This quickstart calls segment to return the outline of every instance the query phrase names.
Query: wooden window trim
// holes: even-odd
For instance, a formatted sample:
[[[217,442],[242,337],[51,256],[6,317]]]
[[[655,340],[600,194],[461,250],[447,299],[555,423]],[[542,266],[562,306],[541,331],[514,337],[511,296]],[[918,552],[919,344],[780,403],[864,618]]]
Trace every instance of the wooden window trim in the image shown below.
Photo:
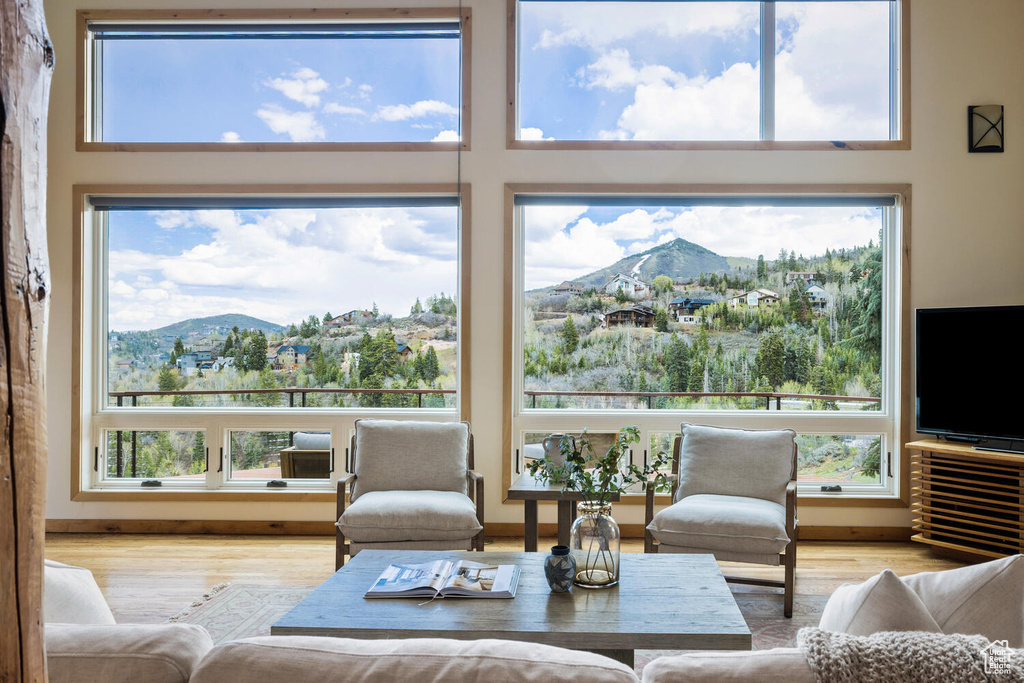
[[[76,70],[76,151],[85,152],[448,152],[471,150],[471,96],[472,12],[469,8],[438,8],[400,8],[394,9],[192,10],[78,10],[76,28],[77,51]],[[92,88],[88,28],[89,21],[228,21],[267,20],[272,21],[335,20],[447,19],[460,18],[462,35],[461,112],[461,141],[439,142],[210,142],[103,142],[89,140],[88,114]]]
[[[355,195],[461,194],[461,208],[458,240],[460,313],[459,322],[459,420],[471,422],[471,283],[472,213],[471,184],[440,183],[435,184],[313,184],[185,185],[75,184],[72,189],[73,252],[72,267],[72,363],[70,500],[77,502],[100,501],[241,501],[250,500],[308,501],[335,500],[336,494],[329,491],[232,490],[228,488],[199,490],[129,491],[122,489],[95,489],[83,485],[87,475],[82,465],[93,456],[84,451],[86,430],[91,428],[91,414],[86,414],[82,391],[92,391],[91,378],[84,375],[88,365],[84,354],[91,353],[91,339],[87,341],[83,335],[90,333],[89,300],[93,292],[95,273],[88,283],[82,279],[91,267],[93,254],[84,252],[84,237],[90,226],[87,221],[86,198],[92,195],[260,195],[264,194],[300,196]],[[247,412],[246,416],[250,417],[259,412]],[[340,477],[343,468],[337,468]]]
[[[514,443],[512,412],[518,397],[514,395],[513,369],[515,349],[512,311],[515,304],[516,241],[514,200],[516,194],[619,194],[792,195],[899,194],[902,216],[900,266],[900,300],[895,333],[900,335],[899,346],[900,366],[896,371],[900,384],[895,407],[897,414],[892,445],[893,453],[913,439],[914,400],[910,361],[912,357],[911,334],[913,315],[910,292],[911,283],[910,260],[912,214],[912,187],[907,184],[684,184],[508,183],[504,190],[504,231],[503,304],[504,310],[502,334],[502,502],[511,505],[506,493],[512,484]],[[860,496],[853,494],[832,497],[803,495],[798,505],[812,507],[908,508],[910,504],[910,456],[904,449],[899,458],[899,487],[894,497],[879,497],[875,494]],[[636,504],[643,504],[643,498],[636,495]],[[627,495],[620,503],[631,504]],[[668,503],[668,497],[656,499]]]
[[[888,151],[905,151],[911,149],[911,103],[910,38],[911,0],[894,0],[900,2],[899,19],[899,46],[898,83],[895,90],[900,136],[893,140],[796,141],[758,140],[746,141],[628,140],[624,141],[604,140],[518,140],[518,33],[517,0],[506,0],[506,148],[510,150],[587,151],[617,150],[622,151]]]

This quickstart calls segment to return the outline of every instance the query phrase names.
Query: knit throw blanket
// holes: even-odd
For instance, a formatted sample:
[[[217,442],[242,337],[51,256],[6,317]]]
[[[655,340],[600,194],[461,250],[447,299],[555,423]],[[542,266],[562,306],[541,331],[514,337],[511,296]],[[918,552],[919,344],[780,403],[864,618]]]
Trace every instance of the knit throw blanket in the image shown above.
[[[924,632],[881,632],[868,636],[855,636],[812,628],[800,629],[796,641],[806,657],[817,683],[953,683],[1024,683],[1024,651],[1002,648],[980,635],[947,634]]]

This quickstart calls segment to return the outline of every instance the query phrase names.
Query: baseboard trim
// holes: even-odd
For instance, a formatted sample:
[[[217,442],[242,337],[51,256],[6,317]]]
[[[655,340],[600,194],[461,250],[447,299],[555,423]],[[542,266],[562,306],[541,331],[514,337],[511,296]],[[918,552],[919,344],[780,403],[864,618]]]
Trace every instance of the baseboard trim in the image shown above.
[[[270,535],[333,536],[336,530],[332,522],[229,520],[137,520],[121,519],[111,520],[89,519],[47,519],[45,530],[49,533],[115,533],[138,534],[198,534],[247,535]]]
[[[148,520],[50,519],[45,522],[47,533],[91,533],[268,535],[332,536],[336,533],[333,523],[326,521],[191,520]],[[798,530],[798,539],[808,541],[909,541],[913,533],[910,527],[869,527],[801,526]],[[520,537],[524,535],[523,523],[486,523],[485,537]],[[622,524],[620,530],[623,538],[644,538],[643,524]],[[542,537],[557,537],[557,525],[553,523],[540,523],[538,534]]]

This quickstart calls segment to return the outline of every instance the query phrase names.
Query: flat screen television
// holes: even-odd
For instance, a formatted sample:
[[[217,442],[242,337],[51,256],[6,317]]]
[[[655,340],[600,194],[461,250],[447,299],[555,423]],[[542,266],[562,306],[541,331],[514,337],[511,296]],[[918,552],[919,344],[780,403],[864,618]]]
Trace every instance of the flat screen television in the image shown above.
[[[1024,305],[1002,306],[916,309],[916,400],[917,430],[922,433],[939,435],[947,439],[975,443],[978,449],[1024,452],[1024,377],[1021,364],[1021,351],[1024,345]]]

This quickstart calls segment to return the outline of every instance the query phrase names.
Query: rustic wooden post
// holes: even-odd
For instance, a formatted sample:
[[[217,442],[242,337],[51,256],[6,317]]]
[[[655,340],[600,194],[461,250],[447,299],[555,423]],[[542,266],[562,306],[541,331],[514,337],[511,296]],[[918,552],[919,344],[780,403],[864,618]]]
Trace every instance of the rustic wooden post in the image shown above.
[[[45,23],[42,0],[0,0],[0,219],[0,421],[0,594],[0,681],[12,683],[46,683],[42,615],[46,450],[44,371],[46,347],[46,322],[50,285],[46,236],[46,127],[49,90],[54,58]]]

